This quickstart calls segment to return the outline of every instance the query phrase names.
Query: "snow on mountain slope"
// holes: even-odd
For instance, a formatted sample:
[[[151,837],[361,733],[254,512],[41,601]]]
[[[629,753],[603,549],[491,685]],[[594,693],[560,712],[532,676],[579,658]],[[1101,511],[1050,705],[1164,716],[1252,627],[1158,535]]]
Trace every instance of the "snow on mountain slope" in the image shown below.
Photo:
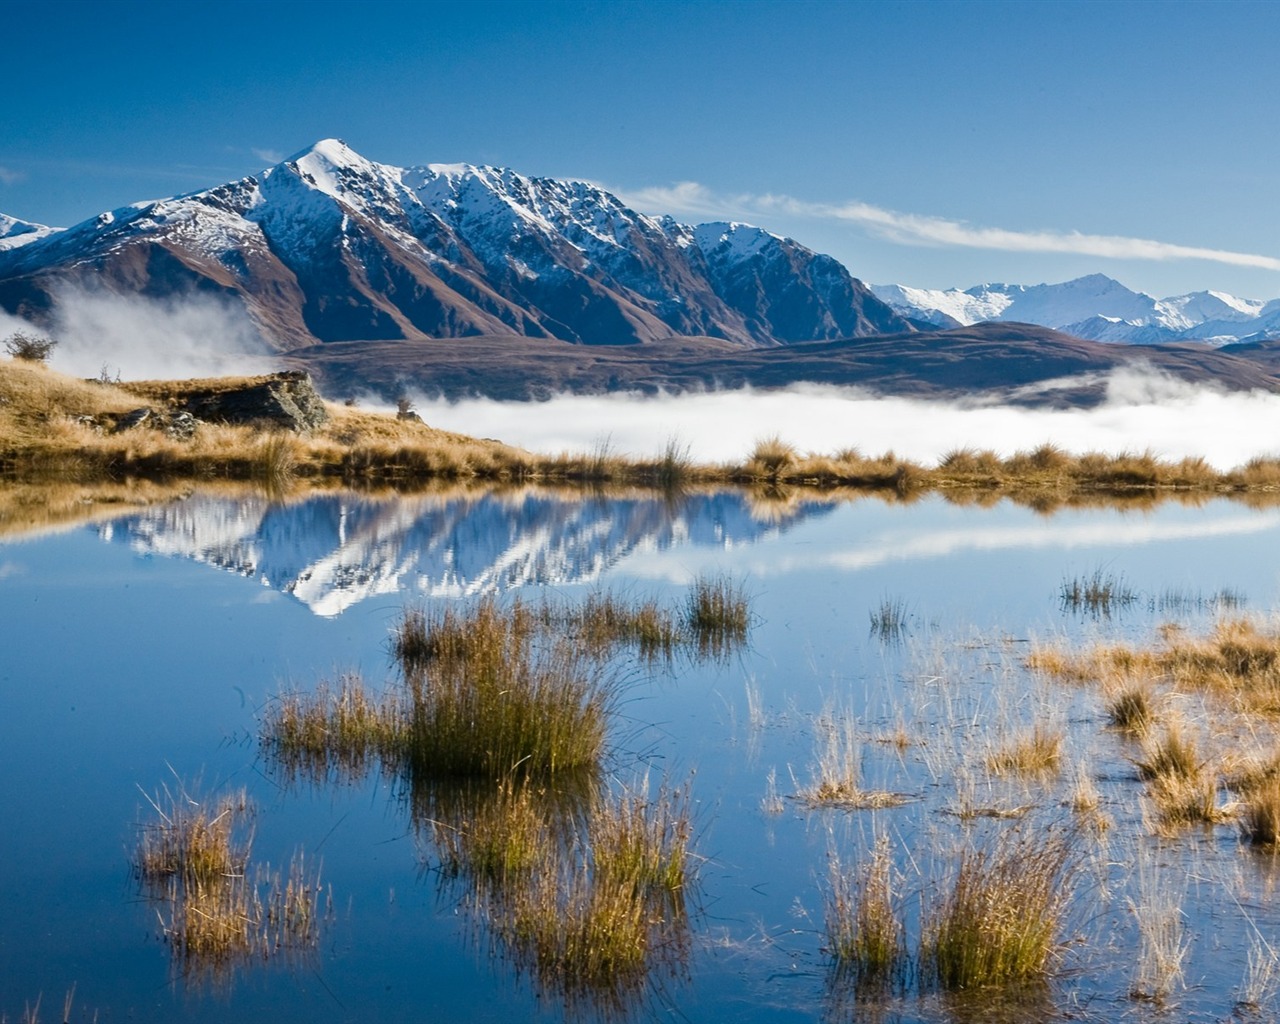
[[[17,248],[31,243],[61,230],[56,228],[24,221],[4,214],[0,214],[0,252]]]
[[[984,291],[981,286],[964,291],[958,289],[940,290],[920,289],[897,285],[872,285],[872,292],[896,310],[918,319],[945,327],[956,326],[969,326],[975,323],[997,320],[1012,301],[1011,296],[999,291]]]
[[[874,285],[871,290],[903,316],[943,325],[950,319],[966,325],[987,320],[1027,322],[1056,329],[1089,340],[1147,344],[1187,340],[1203,340],[1218,345],[1278,327],[1268,320],[1268,309],[1280,307],[1280,301],[1270,304],[1213,291],[1203,291],[1158,300],[1128,288],[1105,275],[1095,274],[1056,284],[1024,285],[986,284],[966,289],[930,290],[894,285]]]
[[[67,283],[122,293],[170,294],[210,290],[241,301],[268,341],[283,349],[330,341],[514,334],[592,344],[629,344],[679,336],[712,336],[750,347],[912,329],[837,262],[793,241],[743,226],[733,226],[734,245],[703,253],[694,228],[637,213],[598,185],[532,177],[501,168],[438,164],[406,169],[372,162],[332,138],[246,179],[183,196],[121,208],[0,255],[0,308],[24,315],[46,315]]]

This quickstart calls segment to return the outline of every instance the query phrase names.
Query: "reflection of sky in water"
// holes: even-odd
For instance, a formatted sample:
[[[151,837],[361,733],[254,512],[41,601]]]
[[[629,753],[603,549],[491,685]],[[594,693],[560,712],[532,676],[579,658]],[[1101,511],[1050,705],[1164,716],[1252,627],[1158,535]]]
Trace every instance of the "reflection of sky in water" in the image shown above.
[[[1005,690],[1030,635],[1147,634],[1163,617],[1145,601],[1165,591],[1240,591],[1254,612],[1276,608],[1280,515],[1222,501],[1195,508],[1169,504],[1148,512],[1064,511],[1047,518],[1007,503],[985,510],[928,499],[905,507],[873,500],[798,508],[780,520],[762,521],[732,495],[671,508],[660,502],[568,502],[542,494],[534,498],[380,501],[333,496],[290,506],[205,500],[123,517],[110,525],[0,545],[0,779],[0,859],[12,881],[0,921],[0,1012],[21,1013],[21,1000],[77,988],[77,1004],[139,1019],[416,1019],[423,1013],[459,1020],[557,1019],[554,1008],[537,1009],[517,981],[476,953],[466,924],[419,873],[418,853],[385,781],[314,793],[282,791],[255,749],[259,716],[273,693],[355,668],[376,685],[389,677],[386,638],[405,601],[512,586],[571,595],[600,584],[675,601],[698,572],[726,571],[745,581],[759,619],[751,651],[724,667],[681,667],[670,680],[634,681],[621,711],[616,774],[696,771],[705,904],[711,908],[690,983],[673,998],[689,1018],[767,1022],[818,1017],[826,971],[818,934],[827,843],[862,843],[876,826],[907,830],[937,814],[914,804],[895,816],[760,814],[759,799],[770,767],[787,793],[812,760],[812,713],[834,697],[864,710],[869,727],[892,723],[897,713],[940,716],[951,700],[977,717],[1004,701],[1018,714],[1029,713],[1026,693]],[[300,844],[321,856],[342,912],[331,925],[318,973],[261,973],[226,1002],[172,991],[148,909],[134,903],[124,875],[142,796],[172,778],[250,786],[259,804],[255,856],[279,864]],[[1122,575],[1145,599],[1108,624],[1063,614],[1056,597],[1064,579],[1100,568]],[[931,793],[927,764],[869,743],[864,763],[870,781]],[[901,598],[908,611],[908,642],[900,650],[869,635],[869,612],[887,598]],[[1127,749],[1095,728],[1124,793]],[[749,730],[744,697],[748,682],[758,688],[767,724]],[[1280,916],[1261,895],[1253,913],[1270,936]],[[1196,995],[1208,1013],[1224,1005],[1221,989],[1210,983]],[[1239,936],[1220,938],[1234,973]],[[1112,813],[1137,814],[1132,798]]]

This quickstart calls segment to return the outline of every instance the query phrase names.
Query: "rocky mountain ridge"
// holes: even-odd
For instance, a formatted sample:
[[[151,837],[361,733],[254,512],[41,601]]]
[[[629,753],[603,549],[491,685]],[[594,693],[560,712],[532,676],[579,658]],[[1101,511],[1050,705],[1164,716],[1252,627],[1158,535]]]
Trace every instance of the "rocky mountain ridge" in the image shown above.
[[[53,320],[61,293],[76,288],[155,297],[211,292],[243,305],[269,346],[281,352],[319,342],[519,335],[595,345],[636,344],[677,336],[708,336],[751,348],[913,329],[834,259],[750,225],[721,223],[693,227],[635,212],[606,190],[587,182],[528,177],[507,169],[439,164],[405,169],[368,161],[338,140],[325,140],[259,174],[194,194],[122,207],[61,231],[6,219],[0,232],[26,242],[0,249],[0,309],[40,322]]]

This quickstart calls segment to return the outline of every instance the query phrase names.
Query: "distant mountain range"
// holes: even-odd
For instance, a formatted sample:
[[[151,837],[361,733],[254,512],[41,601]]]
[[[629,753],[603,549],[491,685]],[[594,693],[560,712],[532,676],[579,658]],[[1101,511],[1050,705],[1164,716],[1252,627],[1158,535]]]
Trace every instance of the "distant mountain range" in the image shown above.
[[[590,182],[529,177],[507,169],[451,163],[403,169],[371,162],[336,140],[325,140],[256,175],[188,195],[122,207],[63,230],[0,215],[0,309],[56,331],[60,302],[80,292],[158,298],[212,294],[243,310],[282,362],[311,369],[332,398],[375,390],[390,398],[413,389],[456,396],[540,397],[560,391],[671,390],[740,386],[773,387],[804,381],[861,385],[882,392],[941,397],[988,391],[991,397],[1060,403],[1102,400],[1108,370],[1144,364],[1189,381],[1212,381],[1235,389],[1280,389],[1280,302],[1261,303],[1210,291],[1156,300],[1099,274],[1055,285],[984,285],[964,290],[931,291],[893,284],[870,289],[833,258],[751,225],[720,221],[692,226],[638,212]],[[1089,375],[1087,388],[1060,386],[1061,377]]]
[[[1098,273],[1058,284],[1021,285],[985,284],[966,289],[930,290],[897,285],[873,285],[871,291],[905,317],[941,328],[968,326],[976,323],[1013,321],[1050,327],[1079,338],[1097,341],[1148,344],[1198,340],[1216,346],[1280,339],[1280,299],[1264,302],[1213,291],[1204,291],[1161,299],[1130,290],[1117,281]]]
[[[0,308],[37,321],[50,317],[61,289],[71,285],[127,294],[163,296],[193,292],[222,294],[242,303],[269,344],[280,352],[320,342],[517,335],[595,345],[635,344],[676,336],[708,336],[749,348],[911,330],[911,325],[876,298],[835,259],[747,224],[711,223],[694,227],[638,213],[593,183],[529,177],[500,168],[439,164],[406,169],[373,163],[337,140],[326,140],[254,176],[189,195],[122,207],[63,231],[4,218],[0,224]]]

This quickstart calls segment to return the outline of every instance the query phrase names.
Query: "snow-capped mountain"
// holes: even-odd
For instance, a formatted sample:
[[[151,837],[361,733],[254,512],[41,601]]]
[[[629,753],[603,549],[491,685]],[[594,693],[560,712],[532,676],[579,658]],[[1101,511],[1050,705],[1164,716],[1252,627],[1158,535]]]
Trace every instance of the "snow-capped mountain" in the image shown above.
[[[743,494],[695,495],[675,504],[659,497],[593,502],[530,491],[517,495],[372,498],[351,494],[324,494],[287,506],[265,499],[196,494],[187,500],[130,515],[93,527],[104,540],[124,544],[146,555],[186,558],[256,580],[259,584],[291,595],[320,616],[334,616],[371,597],[394,594],[419,597],[476,595],[534,583],[568,584],[594,581],[626,555],[639,550],[664,550],[678,545],[717,546],[751,543],[832,508],[829,504],[802,502],[766,523],[754,518]]]
[[[126,206],[0,252],[0,309],[46,320],[67,284],[152,297],[195,292],[220,294],[242,302],[268,342],[282,351],[323,341],[511,335],[552,338],[587,344],[626,344],[679,336],[708,336],[754,347],[912,329],[837,262],[793,241],[744,225],[689,226],[637,213],[602,188],[587,182],[534,178],[501,168],[437,164],[406,169],[370,162],[338,140],[325,140],[260,174],[190,195]]]
[[[895,285],[873,285],[873,292],[902,315],[942,327],[968,326],[982,321],[1014,321],[1047,326],[1087,340],[1148,344],[1178,341],[1202,341],[1217,345],[1280,337],[1280,299],[1269,302],[1239,298],[1222,292],[1206,291],[1160,299],[1132,290],[1105,275],[1095,274],[1057,284],[1024,285],[984,284],[965,289],[931,290]]]
[[[0,213],[0,252],[18,248],[45,237],[61,229],[24,221]]]

